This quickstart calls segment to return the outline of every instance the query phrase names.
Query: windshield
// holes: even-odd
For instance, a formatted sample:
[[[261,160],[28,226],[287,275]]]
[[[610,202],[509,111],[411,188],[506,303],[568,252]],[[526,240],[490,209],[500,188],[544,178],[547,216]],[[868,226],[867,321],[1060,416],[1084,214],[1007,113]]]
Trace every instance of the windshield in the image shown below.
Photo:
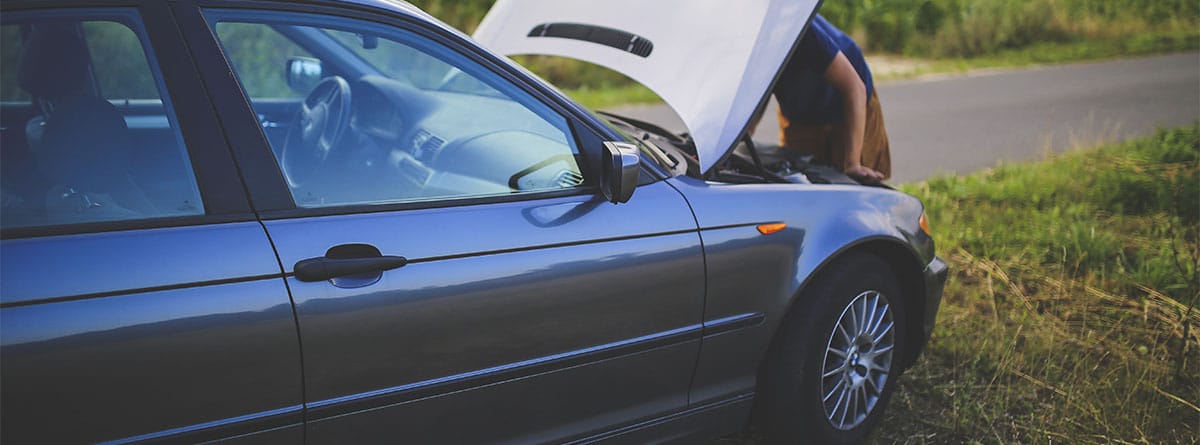
[[[326,28],[325,33],[380,73],[390,78],[404,82],[419,89],[451,92],[504,98],[502,93],[473,77],[462,73],[462,71],[438,59],[427,56],[418,50],[389,39],[381,39],[375,36]]]

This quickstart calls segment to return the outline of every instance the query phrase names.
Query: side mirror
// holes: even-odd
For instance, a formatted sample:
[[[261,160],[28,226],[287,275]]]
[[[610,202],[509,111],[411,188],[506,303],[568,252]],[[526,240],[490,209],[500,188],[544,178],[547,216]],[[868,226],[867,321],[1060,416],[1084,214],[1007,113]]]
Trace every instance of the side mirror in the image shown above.
[[[290,88],[296,91],[307,94],[310,91],[320,82],[323,77],[323,69],[321,61],[316,59],[301,57],[293,57],[288,60],[286,71],[287,83]]]
[[[613,203],[623,203],[629,200],[638,184],[640,175],[640,156],[638,148],[633,144],[625,142],[610,142],[604,142],[604,148],[602,156],[603,174],[601,187],[607,200]]]

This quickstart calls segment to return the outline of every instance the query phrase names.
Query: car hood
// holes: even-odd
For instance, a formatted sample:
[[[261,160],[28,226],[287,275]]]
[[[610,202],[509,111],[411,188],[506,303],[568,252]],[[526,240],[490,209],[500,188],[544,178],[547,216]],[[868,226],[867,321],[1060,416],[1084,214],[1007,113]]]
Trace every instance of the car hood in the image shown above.
[[[782,67],[819,4],[820,0],[652,0],[497,0],[472,37],[490,50],[506,55],[554,55],[582,60],[620,72],[654,91],[682,118],[696,146],[702,173],[706,173],[728,155],[746,129],[755,111],[764,103]]]

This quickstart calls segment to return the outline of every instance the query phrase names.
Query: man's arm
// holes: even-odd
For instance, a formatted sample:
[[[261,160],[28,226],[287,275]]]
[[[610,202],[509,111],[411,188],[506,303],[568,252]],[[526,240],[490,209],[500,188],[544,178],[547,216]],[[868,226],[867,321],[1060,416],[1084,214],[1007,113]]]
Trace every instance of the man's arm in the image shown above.
[[[843,108],[846,133],[843,138],[846,142],[843,171],[850,176],[875,181],[880,181],[884,178],[882,174],[861,164],[861,159],[866,123],[866,114],[867,94],[866,87],[853,66],[843,53],[839,51],[824,73],[825,80],[839,92],[843,101]]]

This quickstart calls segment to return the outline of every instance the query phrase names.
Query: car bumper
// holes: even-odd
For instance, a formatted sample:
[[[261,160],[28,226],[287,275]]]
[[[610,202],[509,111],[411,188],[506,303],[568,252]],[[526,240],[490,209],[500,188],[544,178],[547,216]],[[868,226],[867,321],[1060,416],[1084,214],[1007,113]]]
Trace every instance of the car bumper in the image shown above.
[[[923,309],[923,324],[921,333],[910,360],[914,362],[916,358],[921,353],[929,339],[935,324],[944,288],[948,275],[948,266],[941,258],[936,257],[927,265],[923,272],[924,286],[925,291]]]

